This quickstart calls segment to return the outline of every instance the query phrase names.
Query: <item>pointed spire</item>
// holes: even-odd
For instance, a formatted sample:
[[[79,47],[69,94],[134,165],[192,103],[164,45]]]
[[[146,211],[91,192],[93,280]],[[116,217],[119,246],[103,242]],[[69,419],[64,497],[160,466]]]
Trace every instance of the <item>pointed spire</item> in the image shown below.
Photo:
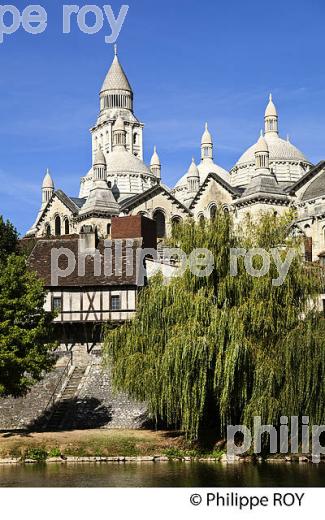
[[[113,90],[115,91],[118,90],[127,91],[132,93],[132,89],[130,84],[124,71],[119,61],[117,53],[117,48],[118,47],[114,46],[114,58],[110,68],[106,76],[105,80],[101,89],[101,92]]]
[[[117,48],[118,50],[117,45],[118,44],[114,44],[114,55],[117,56],[118,55]]]

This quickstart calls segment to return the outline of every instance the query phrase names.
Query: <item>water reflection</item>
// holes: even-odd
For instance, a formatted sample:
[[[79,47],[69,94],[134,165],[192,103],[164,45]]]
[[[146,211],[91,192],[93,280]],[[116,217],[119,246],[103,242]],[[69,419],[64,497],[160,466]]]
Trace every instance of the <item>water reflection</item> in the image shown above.
[[[228,487],[241,487],[290,486],[317,487],[325,485],[325,464],[261,464],[257,465],[249,464],[243,464],[225,465],[216,463],[186,463],[182,462],[156,463],[149,462],[136,464],[132,463],[118,464],[58,464],[15,466],[0,466],[0,487]]]

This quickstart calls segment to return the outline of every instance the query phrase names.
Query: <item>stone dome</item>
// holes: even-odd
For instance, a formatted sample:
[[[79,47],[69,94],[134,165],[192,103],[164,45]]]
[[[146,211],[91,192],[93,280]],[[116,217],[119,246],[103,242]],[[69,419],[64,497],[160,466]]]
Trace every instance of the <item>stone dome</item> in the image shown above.
[[[200,185],[202,185],[206,178],[209,173],[215,173],[224,180],[230,183],[230,178],[229,174],[226,170],[221,167],[217,165],[211,160],[203,160],[197,167],[199,172],[200,180]],[[186,172],[177,183],[174,188],[180,188],[187,185],[187,174]]]
[[[107,172],[109,176],[120,173],[129,173],[142,174],[147,175],[152,177],[153,176],[148,167],[138,158],[125,150],[117,150],[113,151],[106,156]]]
[[[288,141],[283,139],[276,135],[269,135],[266,133],[264,137],[267,143],[269,151],[270,157],[270,161],[296,161],[309,162],[301,151]],[[237,162],[236,167],[255,162],[255,153],[257,149],[257,143],[256,143],[247,149]]]

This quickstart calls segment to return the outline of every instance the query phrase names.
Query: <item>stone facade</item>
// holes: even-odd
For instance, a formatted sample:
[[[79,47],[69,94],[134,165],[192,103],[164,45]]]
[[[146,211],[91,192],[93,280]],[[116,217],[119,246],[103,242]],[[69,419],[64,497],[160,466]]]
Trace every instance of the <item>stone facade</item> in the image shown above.
[[[100,92],[99,114],[96,123],[91,130],[92,138],[92,165],[87,174],[81,177],[79,197],[69,197],[60,190],[55,190],[52,178],[47,171],[42,188],[42,204],[35,222],[27,235],[38,238],[62,235],[81,234],[84,228],[91,226],[101,239],[110,238],[112,217],[143,214],[157,221],[158,238],[162,239],[170,233],[173,223],[183,221],[188,218],[210,219],[215,213],[217,207],[233,213],[235,222],[240,223],[247,212],[255,215],[267,211],[280,214],[292,207],[297,208],[299,228],[306,237],[313,239],[313,259],[317,259],[324,248],[324,233],[318,199],[322,198],[324,192],[308,195],[308,185],[320,175],[319,164],[315,167],[290,141],[280,136],[278,112],[271,95],[264,114],[264,130],[260,139],[246,150],[229,172],[214,162],[215,150],[212,136],[206,123],[200,146],[200,159],[197,165],[194,158],[187,172],[181,176],[175,187],[171,189],[162,182],[162,169],[156,146],[149,166],[143,162],[143,123],[135,116],[133,91],[116,53]]]

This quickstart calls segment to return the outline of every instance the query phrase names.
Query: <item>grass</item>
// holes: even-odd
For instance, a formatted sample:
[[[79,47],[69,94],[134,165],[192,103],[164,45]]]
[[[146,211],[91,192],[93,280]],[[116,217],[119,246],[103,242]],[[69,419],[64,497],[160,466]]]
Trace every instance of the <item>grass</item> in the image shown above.
[[[47,457],[56,457],[61,455],[72,456],[152,456],[156,455],[179,456],[195,456],[190,444],[186,442],[182,433],[172,432],[160,432],[145,430],[86,430],[80,431],[45,433],[21,433],[17,434],[13,432],[0,435],[0,458],[13,457],[29,458],[35,460],[43,460]]]

